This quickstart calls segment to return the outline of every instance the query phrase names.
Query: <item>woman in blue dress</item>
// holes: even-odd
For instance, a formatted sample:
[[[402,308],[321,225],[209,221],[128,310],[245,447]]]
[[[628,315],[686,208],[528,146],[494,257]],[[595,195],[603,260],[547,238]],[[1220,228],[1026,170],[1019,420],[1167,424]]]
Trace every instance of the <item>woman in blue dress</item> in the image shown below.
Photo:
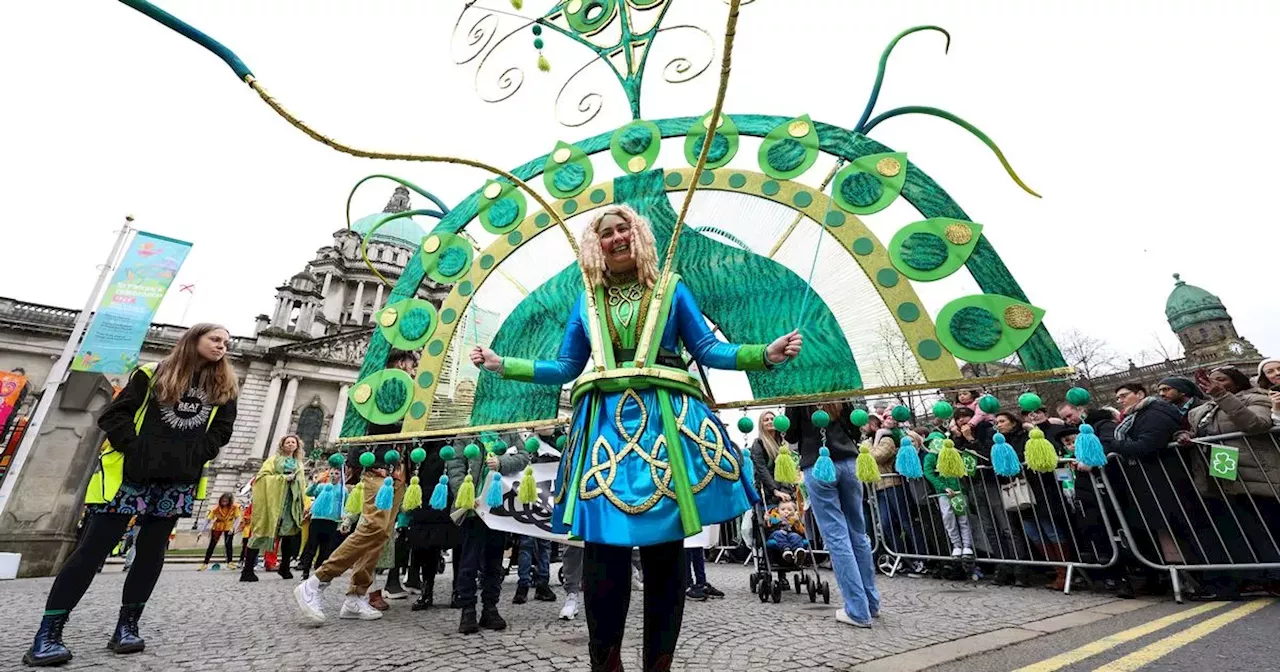
[[[743,455],[731,445],[724,426],[705,404],[698,379],[689,373],[681,348],[703,367],[759,371],[785,362],[800,353],[803,338],[795,331],[767,345],[735,345],[718,340],[709,328],[688,287],[675,276],[665,297],[654,297],[659,280],[656,245],[648,221],[627,205],[605,208],[586,229],[582,238],[581,263],[591,281],[595,313],[584,292],[573,308],[557,359],[534,361],[501,356],[479,345],[471,353],[472,363],[506,378],[559,386],[572,381],[573,417],[557,480],[553,523],[557,531],[585,541],[584,580],[592,671],[621,671],[621,645],[631,589],[630,548],[640,546],[645,586],[644,668],[648,671],[669,670],[680,628],[685,595],[682,583],[683,539],[699,532],[703,526],[729,521],[747,510],[755,491],[742,479]],[[656,347],[641,347],[647,321],[655,321]],[[591,358],[596,366],[580,376]]]

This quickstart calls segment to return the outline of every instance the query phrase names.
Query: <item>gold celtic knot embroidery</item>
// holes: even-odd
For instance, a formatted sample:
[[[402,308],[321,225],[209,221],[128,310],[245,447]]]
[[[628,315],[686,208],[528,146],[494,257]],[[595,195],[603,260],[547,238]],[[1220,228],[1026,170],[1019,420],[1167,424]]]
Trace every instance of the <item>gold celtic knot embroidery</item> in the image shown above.
[[[631,389],[627,389],[619,400],[614,415],[615,428],[624,444],[620,450],[615,450],[612,444],[603,436],[598,436],[590,449],[588,462],[593,464],[582,476],[579,497],[583,502],[602,495],[623,512],[630,514],[639,514],[650,510],[665,497],[676,498],[670,487],[672,476],[669,463],[657,457],[666,444],[664,437],[659,436],[650,450],[646,451],[638,443],[647,426],[649,413],[640,397]],[[622,462],[633,453],[647,463],[655,490],[649,497],[636,504],[623,501],[612,488]],[[635,404],[641,414],[635,430],[628,430],[621,419],[628,404]]]

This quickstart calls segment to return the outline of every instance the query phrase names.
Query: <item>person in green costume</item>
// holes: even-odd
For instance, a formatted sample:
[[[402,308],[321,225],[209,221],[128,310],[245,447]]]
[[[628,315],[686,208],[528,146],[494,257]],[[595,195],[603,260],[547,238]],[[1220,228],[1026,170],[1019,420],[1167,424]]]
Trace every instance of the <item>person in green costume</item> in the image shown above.
[[[304,472],[304,454],[301,440],[295,435],[286,435],[279,443],[277,452],[265,461],[255,478],[252,491],[254,511],[251,523],[249,550],[242,568],[241,581],[258,581],[254,568],[259,553],[272,548],[276,538],[280,538],[280,562],[278,572],[283,579],[293,579],[289,566],[300,551],[306,480]]]

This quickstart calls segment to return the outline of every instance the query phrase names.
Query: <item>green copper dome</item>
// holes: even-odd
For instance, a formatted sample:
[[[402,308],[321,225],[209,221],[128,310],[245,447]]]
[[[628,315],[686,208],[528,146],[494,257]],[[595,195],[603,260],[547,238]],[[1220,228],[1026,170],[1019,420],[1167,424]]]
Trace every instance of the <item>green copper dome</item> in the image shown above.
[[[1172,330],[1178,332],[1201,323],[1217,320],[1227,320],[1232,319],[1219,298],[1204,289],[1187,284],[1180,279],[1180,274],[1174,273],[1175,287],[1169,296],[1166,305],[1166,316]]]
[[[371,240],[391,243],[414,248],[418,247],[428,233],[410,218],[403,218],[386,223],[375,231]],[[359,234],[362,238],[367,235],[376,223],[389,214],[384,212],[370,215],[352,223],[351,230]]]

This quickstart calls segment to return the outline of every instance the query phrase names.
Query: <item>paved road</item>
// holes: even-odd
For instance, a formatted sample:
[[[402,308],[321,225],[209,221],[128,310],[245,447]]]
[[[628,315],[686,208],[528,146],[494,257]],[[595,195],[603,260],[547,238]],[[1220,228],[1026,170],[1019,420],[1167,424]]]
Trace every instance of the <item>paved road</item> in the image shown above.
[[[1271,599],[1249,602],[1177,605],[1170,602],[1162,602],[1132,612],[1034,639],[998,650],[930,668],[931,672],[1002,672],[1013,670],[1028,672],[1064,672],[1140,670],[1154,672],[1197,672],[1204,670],[1254,671],[1280,669],[1280,603]]]
[[[294,584],[266,573],[257,584],[239,584],[231,572],[196,572],[187,565],[167,568],[143,619],[143,634],[150,644],[143,654],[118,658],[104,650],[115,621],[123,575],[109,565],[71,618],[65,635],[77,658],[64,669],[101,671],[130,670],[186,671],[431,669],[446,672],[497,670],[545,672],[587,670],[585,621],[556,621],[559,603],[509,604],[515,576],[505,584],[503,610],[511,629],[466,637],[456,634],[457,612],[446,609],[410,613],[407,601],[398,602],[377,622],[336,621],[318,630],[299,627],[289,593]],[[884,614],[873,630],[856,630],[834,622],[834,606],[811,605],[807,597],[786,593],[781,604],[761,604],[747,589],[748,569],[716,564],[708,567],[709,579],[729,594],[724,600],[688,605],[675,669],[707,672],[723,669],[819,672],[848,670],[868,661],[968,636],[1010,628],[1080,610],[1105,607],[1116,600],[1109,596],[1082,594],[1069,596],[1038,589],[1020,589],[906,578],[883,580]],[[38,622],[50,578],[0,582],[0,669],[15,669]],[[641,602],[638,594],[633,597],[627,644],[631,656],[638,658]],[[336,615],[345,582],[339,578],[327,596],[329,612]]]

